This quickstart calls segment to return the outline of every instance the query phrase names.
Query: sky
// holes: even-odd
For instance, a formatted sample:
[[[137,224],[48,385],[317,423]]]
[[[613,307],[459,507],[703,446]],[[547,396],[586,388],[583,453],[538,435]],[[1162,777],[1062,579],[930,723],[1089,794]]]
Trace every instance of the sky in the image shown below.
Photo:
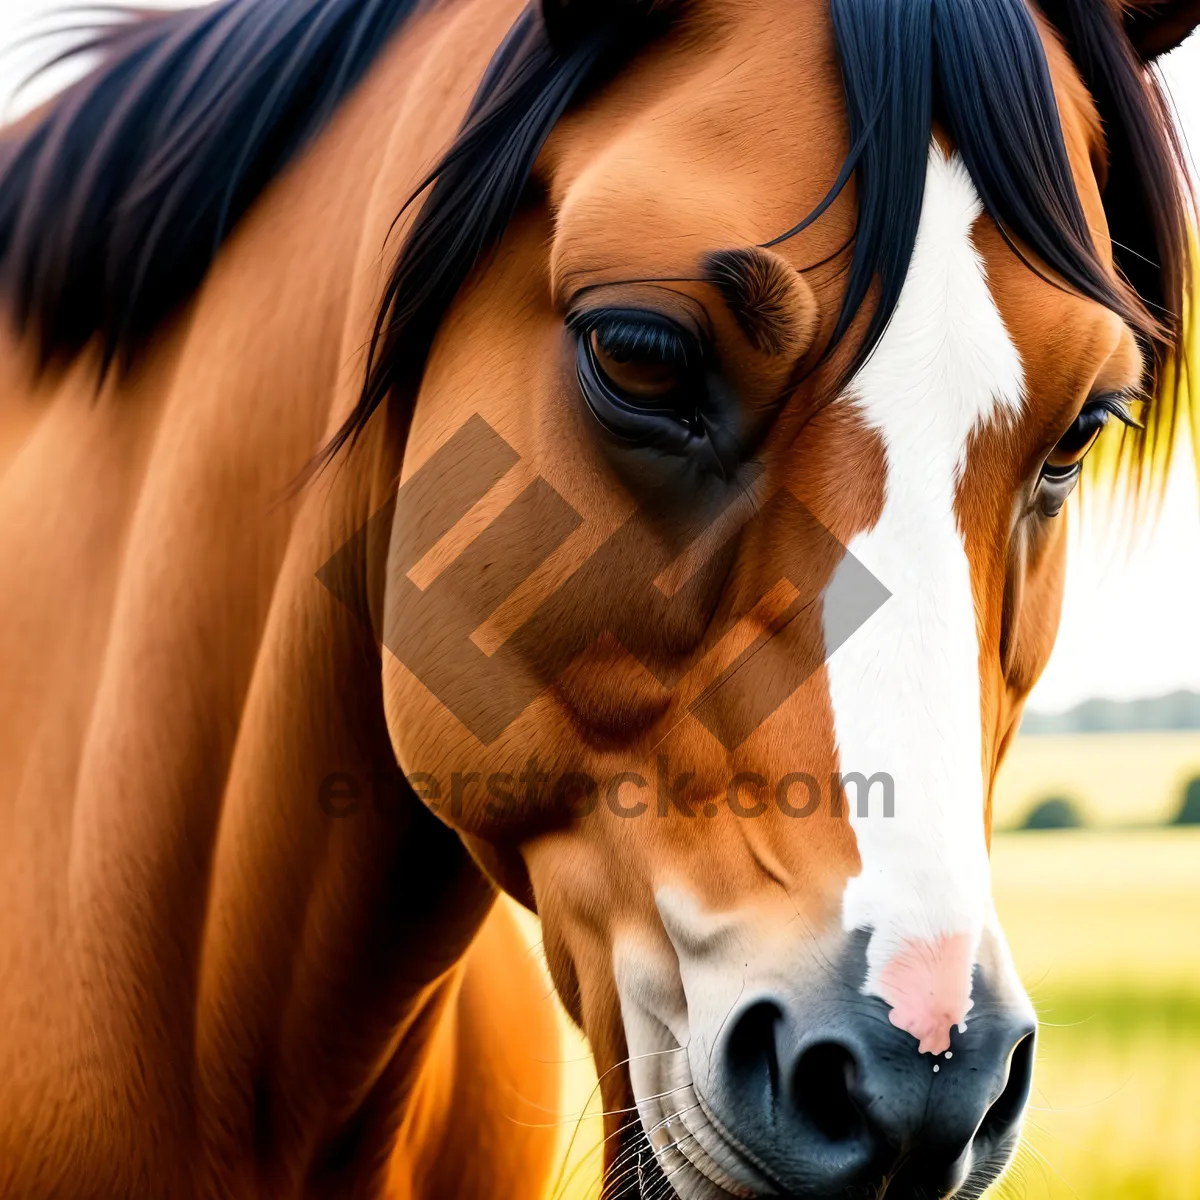
[[[1200,691],[1200,497],[1190,456],[1183,457],[1170,477],[1166,498],[1155,524],[1144,523],[1130,538],[1100,513],[1086,512],[1072,523],[1069,571],[1060,636],[1053,656],[1029,703],[1036,709],[1052,713],[1093,697],[1132,699],[1184,688]],[[22,46],[19,40],[44,27],[62,5],[56,0],[0,0],[0,119],[12,116],[51,93],[68,78],[63,72],[53,73],[13,102],[18,82],[54,48],[50,40]],[[1184,134],[1200,158],[1200,33],[1162,62],[1163,76],[1176,107]],[[184,6],[177,0],[156,0],[161,7]]]

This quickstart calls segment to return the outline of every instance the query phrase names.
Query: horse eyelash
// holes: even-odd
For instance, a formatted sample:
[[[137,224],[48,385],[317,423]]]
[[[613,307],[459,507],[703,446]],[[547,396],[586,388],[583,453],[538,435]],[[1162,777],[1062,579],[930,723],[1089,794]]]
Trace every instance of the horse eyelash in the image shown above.
[[[1131,390],[1093,400],[1085,408],[1105,411],[1129,428],[1144,431],[1145,425],[1132,414],[1129,406],[1144,399],[1138,392]]]
[[[649,316],[639,316],[623,310],[594,310],[567,318],[567,328],[582,338],[599,331],[601,346],[611,353],[628,355],[632,357],[660,358],[666,364],[688,370],[703,358],[703,349],[694,337],[670,322]]]

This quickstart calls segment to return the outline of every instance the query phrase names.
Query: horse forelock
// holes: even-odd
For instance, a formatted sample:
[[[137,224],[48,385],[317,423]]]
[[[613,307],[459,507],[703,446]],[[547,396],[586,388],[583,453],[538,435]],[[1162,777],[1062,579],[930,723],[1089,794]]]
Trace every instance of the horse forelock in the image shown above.
[[[1146,391],[1159,394],[1144,438],[1123,441],[1124,461],[1139,482],[1162,440],[1169,442],[1186,401],[1181,385],[1183,292],[1189,271],[1186,185],[1178,139],[1156,79],[1137,61],[1123,29],[1105,5],[1053,2],[1044,7],[1055,23],[1052,34],[1024,0],[1004,0],[987,6],[931,5],[925,0],[832,0],[832,17],[847,105],[850,153],[824,201],[795,225],[763,244],[776,246],[813,224],[853,178],[859,212],[841,312],[826,355],[848,334],[875,283],[881,295],[843,368],[843,382],[867,361],[895,310],[914,246],[925,180],[924,152],[936,120],[960,151],[985,210],[1029,269],[1116,312],[1134,328],[1152,353]],[[559,119],[646,47],[621,23],[567,50],[556,50],[532,10],[525,11],[489,70],[456,143],[409,201],[427,195],[392,271],[376,319],[361,401],[327,449],[330,455],[355,438],[385,398],[411,407],[439,321],[466,279],[498,242],[521,201],[542,147]],[[1060,35],[1089,93],[1066,120],[1088,125],[1112,240],[1100,251],[1080,203],[1066,146],[1059,96],[1046,56],[1042,38]],[[676,26],[687,26],[688,6],[666,7]]]
[[[71,357],[98,340],[102,366],[129,361],[202,283],[225,239],[268,184],[319,131],[420,4],[379,0],[224,0],[220,4],[99,27],[80,49],[100,51],[101,66],[0,144],[0,282],[18,325],[34,337],[42,362]],[[847,376],[867,359],[893,312],[914,244],[924,180],[924,150],[936,114],[962,153],[987,211],[1033,268],[1121,313],[1154,349],[1154,384],[1165,384],[1145,438],[1125,440],[1127,464],[1137,476],[1171,435],[1182,410],[1182,296],[1188,269],[1185,198],[1178,141],[1162,96],[1108,5],[1049,0],[1043,6],[1098,106],[1110,162],[1104,199],[1119,284],[1100,261],[1072,184],[1054,90],[1034,15],[1024,0],[969,6],[914,0],[833,0],[831,8],[849,119],[851,152],[829,198],[854,178],[860,214],[835,341],[846,335],[874,280],[881,298],[847,368]],[[326,450],[330,454],[354,438],[387,396],[409,407],[445,311],[476,266],[498,242],[525,195],[539,152],[563,113],[621,70],[666,23],[687,24],[692,5],[632,5],[642,21],[608,22],[572,43],[552,40],[536,4],[527,7],[492,60],[456,141],[407,201],[419,209],[382,292],[360,402]]]

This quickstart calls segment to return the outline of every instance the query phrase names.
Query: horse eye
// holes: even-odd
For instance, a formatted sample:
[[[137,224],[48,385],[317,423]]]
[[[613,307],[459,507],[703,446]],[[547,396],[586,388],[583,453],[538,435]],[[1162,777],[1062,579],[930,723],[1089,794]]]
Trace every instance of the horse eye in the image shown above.
[[[682,389],[685,379],[681,366],[651,346],[630,348],[619,343],[610,346],[605,344],[603,330],[594,329],[589,336],[591,353],[597,369],[615,391],[632,400],[644,403],[647,408],[669,408],[671,400]]]
[[[577,373],[582,395],[593,416],[609,435],[625,447],[652,448],[671,454],[695,454],[711,440],[712,424],[701,415],[709,410],[706,355],[700,340],[690,331],[659,314],[633,310],[603,310],[568,318],[568,327],[577,337]]]
[[[696,397],[686,395],[694,383],[702,355],[694,340],[675,324],[647,314],[615,313],[595,315],[588,324],[578,330],[586,349],[586,364],[596,383],[603,385],[616,401],[626,403],[633,411],[674,412],[685,418],[694,412]]]
[[[1115,416],[1125,424],[1137,427],[1137,423],[1128,412],[1124,399],[1120,397],[1106,397],[1086,405],[1046,459],[1041,471],[1038,494],[1039,506],[1045,516],[1052,517],[1058,514],[1081,477],[1083,462],[1111,417]]]
[[[1111,414],[1108,407],[1099,405],[1085,407],[1048,457],[1043,470],[1044,474],[1061,474],[1079,466],[1107,424]]]

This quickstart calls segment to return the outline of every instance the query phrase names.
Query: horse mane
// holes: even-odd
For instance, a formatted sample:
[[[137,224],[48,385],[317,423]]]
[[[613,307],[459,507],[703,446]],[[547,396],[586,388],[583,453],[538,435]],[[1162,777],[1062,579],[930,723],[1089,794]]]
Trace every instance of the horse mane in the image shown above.
[[[140,12],[85,29],[85,38],[61,58],[98,54],[100,64],[35,118],[0,136],[0,285],[20,333],[31,335],[42,365],[73,358],[95,339],[100,347],[102,376],[115,363],[126,366],[160,326],[200,286],[226,238],[268,184],[309,141],[365,74],[388,41],[419,5],[419,0],[223,0],[203,8]]]
[[[1200,409],[1188,410],[1191,402],[1187,355],[1190,332],[1185,326],[1187,299],[1192,281],[1192,234],[1193,200],[1188,183],[1187,161],[1168,101],[1153,70],[1144,67],[1127,34],[1137,37],[1144,15],[1131,9],[1119,23],[1110,5],[1081,0],[1039,0],[1044,13],[1056,27],[1096,105],[1105,134],[1108,176],[1103,198],[1117,268],[1158,324],[1152,341],[1153,375],[1148,391],[1154,401],[1146,415],[1144,432],[1128,431],[1119,443],[1115,467],[1125,467],[1137,491],[1144,480],[1163,485],[1178,433],[1200,420]],[[1096,465],[1105,466],[1108,460],[1096,454]]]
[[[923,199],[927,153],[936,120],[947,128],[977,187],[982,203],[1012,248],[1032,270],[1119,313],[1138,334],[1151,359],[1149,393],[1158,395],[1143,428],[1121,443],[1122,463],[1139,486],[1147,463],[1163,469],[1186,401],[1183,314],[1190,273],[1189,204],[1184,159],[1165,98],[1108,5],[1090,0],[1049,0],[1045,7],[1091,90],[1108,137],[1110,172],[1103,196],[1119,279],[1115,283],[1098,255],[1075,187],[1044,47],[1025,0],[990,0],[983,4],[906,0],[831,0],[850,127],[851,150],[825,201],[768,246],[794,236],[820,217],[853,176],[859,211],[843,306],[828,352],[843,339],[875,282],[881,291],[868,329],[844,373],[844,382],[869,358],[895,312],[914,247]],[[435,332],[449,304],[483,256],[498,243],[530,179],[538,152],[560,116],[596,79],[639,46],[628,22],[601,24],[568,50],[558,50],[531,6],[518,21],[480,88],[456,142],[416,192],[429,192],[396,261],[376,319],[360,401],[327,450],[332,454],[355,439],[388,396],[411,409]],[[650,4],[644,38],[659,33],[662,7]]]
[[[99,28],[81,49],[101,52],[103,63],[29,126],[0,142],[0,282],[20,329],[33,334],[43,362],[74,356],[98,338],[103,368],[128,361],[201,283],[224,239],[266,185],[314,135],[418,4],[418,0],[224,0],[209,8],[156,14]],[[830,0],[850,124],[850,153],[825,202],[770,244],[794,235],[820,216],[853,177],[859,212],[835,345],[877,283],[879,301],[846,375],[865,362],[892,318],[911,258],[922,204],[927,150],[935,122],[946,128],[973,178],[985,209],[1030,268],[1120,314],[1138,332],[1152,359],[1157,400],[1128,460],[1135,478],[1173,437],[1185,400],[1182,329],[1190,243],[1183,157],[1166,102],[1110,5],[1097,0],[1040,0],[1093,95],[1108,138],[1110,168],[1103,196],[1120,279],[1115,283],[1098,258],[1074,184],[1044,49],[1026,1]],[[639,5],[639,21],[621,4],[565,45],[546,28],[538,4],[529,5],[498,49],[454,142],[404,207],[421,202],[379,303],[360,400],[326,453],[352,443],[388,397],[410,413],[437,328],[466,279],[498,242],[530,187],[537,156],[561,115],[674,20],[687,21],[687,6]]]

